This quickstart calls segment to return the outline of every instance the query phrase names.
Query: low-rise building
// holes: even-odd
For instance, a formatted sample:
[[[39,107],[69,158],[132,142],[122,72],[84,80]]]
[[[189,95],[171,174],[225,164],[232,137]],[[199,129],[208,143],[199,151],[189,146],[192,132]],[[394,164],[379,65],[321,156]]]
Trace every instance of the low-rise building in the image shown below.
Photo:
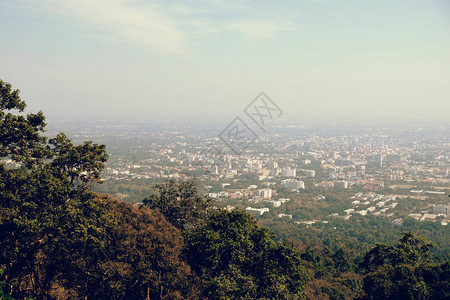
[[[257,208],[247,207],[246,210],[247,212],[256,214],[260,215],[264,215],[263,214],[270,211],[269,208]]]

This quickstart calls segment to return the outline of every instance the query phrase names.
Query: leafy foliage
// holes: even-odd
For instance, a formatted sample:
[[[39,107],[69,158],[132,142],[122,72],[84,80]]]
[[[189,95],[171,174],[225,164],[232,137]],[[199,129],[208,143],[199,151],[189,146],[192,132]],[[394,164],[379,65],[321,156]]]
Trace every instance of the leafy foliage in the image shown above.
[[[17,115],[7,112],[11,110],[17,110],[22,113],[27,105],[19,98],[19,90],[12,90],[11,85],[0,80],[0,157],[9,157],[17,162],[24,163],[26,167],[31,168],[41,163],[44,159],[48,158],[51,154],[45,146],[46,138],[40,135],[43,131],[45,126],[45,117],[41,111],[36,114],[28,114],[27,116]]]
[[[187,235],[186,256],[192,268],[201,278],[203,291],[205,298],[220,299],[224,298],[231,299],[249,298],[254,299],[300,299],[305,297],[305,284],[307,276],[302,265],[299,253],[288,244],[278,243],[273,240],[273,234],[266,229],[259,227],[254,219],[244,212],[238,211],[228,212],[220,210],[213,214],[209,220],[203,226]]]
[[[107,206],[103,202],[96,200],[95,194],[85,191],[72,194],[67,177],[60,177],[51,169],[44,168],[35,170],[30,173],[23,169],[15,170],[10,170],[0,167],[0,231],[0,265],[6,268],[5,276],[10,284],[13,295],[21,295],[33,296],[45,293],[49,285],[59,276],[58,265],[62,268],[71,269],[76,261],[74,255],[85,254],[83,265],[95,265],[96,253],[101,250],[105,238],[106,228],[113,225]],[[82,274],[74,271],[73,274]]]
[[[429,262],[430,253],[429,252],[433,245],[434,244],[421,237],[411,232],[406,232],[396,247],[392,247],[385,244],[379,244],[367,253],[364,258],[362,265],[366,270],[372,271],[378,267],[390,264],[391,265],[408,264],[414,266],[419,266]]]
[[[112,205],[112,212],[118,225],[108,234],[108,245],[105,251],[105,260],[98,262],[99,272],[103,276],[96,292],[96,298],[112,299],[119,296],[125,299],[182,299],[195,297],[197,293],[189,267],[185,262],[181,260],[182,255],[183,241],[180,231],[175,228],[160,214],[146,207],[135,208],[130,204],[111,199],[107,201]]]
[[[449,292],[450,276],[448,263],[440,264],[431,264],[429,258],[429,252],[433,244],[422,237],[417,236],[411,232],[406,232],[395,247],[391,247],[385,244],[379,244],[366,254],[362,265],[369,272],[364,279],[364,289],[367,299],[444,299],[450,296]]]
[[[25,104],[18,95],[18,91],[12,91],[10,85],[0,81],[0,118],[0,155],[22,163],[22,168],[8,169],[0,162],[0,268],[4,270],[2,283],[2,298],[13,297],[22,299],[28,297],[39,298],[71,299],[90,298],[95,299],[184,298],[195,297],[195,284],[191,284],[189,267],[181,259],[183,239],[180,233],[158,213],[144,207],[140,209],[98,195],[89,191],[89,182],[100,182],[100,175],[107,157],[105,146],[89,142],[76,146],[62,133],[48,143],[41,135],[45,125],[42,113],[25,117],[3,112],[10,109],[25,110]]]
[[[108,158],[105,145],[100,145],[94,144],[90,141],[84,142],[82,145],[74,146],[71,141],[67,138],[65,134],[61,133],[56,137],[48,142],[53,146],[52,150],[55,155],[55,158],[50,165],[61,172],[61,174],[66,174],[70,179],[70,185],[80,188],[85,188],[89,182],[101,182],[100,177],[101,172],[104,168],[104,164]]]
[[[182,230],[188,227],[197,227],[201,222],[207,218],[208,214],[208,209],[211,205],[211,199],[200,196],[195,186],[192,182],[185,182],[178,184],[174,180],[161,184],[157,184],[155,187],[156,193],[143,200],[144,204],[152,209],[156,209],[162,213],[166,218],[170,222],[177,228]]]

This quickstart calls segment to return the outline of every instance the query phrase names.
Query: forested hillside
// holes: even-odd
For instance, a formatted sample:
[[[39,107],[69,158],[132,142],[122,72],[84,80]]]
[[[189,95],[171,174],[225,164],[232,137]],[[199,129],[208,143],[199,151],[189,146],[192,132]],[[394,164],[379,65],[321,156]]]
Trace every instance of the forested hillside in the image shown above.
[[[26,106],[12,86],[0,80],[0,174],[0,299],[263,299],[449,299],[450,269],[445,257],[431,257],[433,242],[407,231],[396,245],[378,244],[370,249],[353,249],[350,256],[347,248],[322,244],[327,238],[310,245],[299,239],[283,239],[259,224],[253,217],[242,211],[228,211],[220,208],[211,199],[201,196],[193,183],[171,181],[154,186],[142,205],[134,205],[92,192],[90,187],[101,182],[101,173],[108,157],[105,146],[88,141],[76,146],[63,132],[50,140],[43,135],[46,124],[43,112],[24,114]],[[6,168],[6,160],[18,163],[18,168]]]

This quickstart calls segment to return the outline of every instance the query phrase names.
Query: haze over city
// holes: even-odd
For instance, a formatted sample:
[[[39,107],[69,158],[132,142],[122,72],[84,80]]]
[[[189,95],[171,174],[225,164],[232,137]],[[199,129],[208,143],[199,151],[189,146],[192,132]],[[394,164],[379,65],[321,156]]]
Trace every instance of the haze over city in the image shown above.
[[[289,120],[322,118],[326,121],[340,119],[448,121],[450,86],[450,7],[444,0],[360,1],[309,0],[276,2],[266,1],[230,1],[210,0],[182,2],[174,1],[37,1],[22,0],[0,2],[0,63],[3,79],[20,89],[30,111],[43,110],[49,119],[78,119],[95,118],[114,119],[207,121],[212,120],[228,121],[237,114],[263,90],[285,111],[283,117]]]
[[[450,0],[189,0],[0,0],[0,299],[306,299],[372,300],[377,299],[450,300],[450,36]]]

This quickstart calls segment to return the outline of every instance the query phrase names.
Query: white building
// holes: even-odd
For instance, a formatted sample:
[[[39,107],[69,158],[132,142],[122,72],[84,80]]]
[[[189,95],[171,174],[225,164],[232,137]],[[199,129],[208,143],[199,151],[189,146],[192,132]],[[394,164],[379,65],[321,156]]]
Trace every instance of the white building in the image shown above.
[[[288,198],[280,198],[277,200],[284,204],[285,203],[291,200]]]
[[[272,190],[270,189],[262,189],[258,191],[259,196],[263,197],[265,199],[271,198],[272,196]]]
[[[407,217],[411,217],[417,220],[421,219],[423,215],[422,214],[412,213],[407,215],[409,216]]]
[[[436,219],[437,215],[438,214],[424,214],[421,219],[422,221],[427,220],[432,220]]]
[[[288,189],[305,189],[305,185],[303,181],[293,180],[286,180],[282,182],[283,187],[287,188]]]
[[[336,188],[343,189],[347,189],[348,187],[348,181],[342,180],[344,181],[337,181],[334,183],[334,187]]]
[[[394,202],[394,203],[389,204],[388,207],[391,208],[395,208],[397,205],[398,204]]]
[[[376,210],[376,207],[372,206],[368,208],[367,209],[368,212],[372,212]]]
[[[269,208],[257,208],[247,207],[246,210],[247,212],[262,215],[266,212],[269,212]]]
[[[361,210],[357,212],[359,214],[363,216],[367,215],[367,210]]]
[[[282,168],[281,171],[281,176],[286,177],[296,177],[296,169],[286,168]]]
[[[281,201],[277,200],[267,200],[263,201],[273,206],[274,207],[280,207],[282,203]]]
[[[292,215],[288,214],[285,214],[282,213],[278,214],[278,217],[283,218],[281,217],[286,217],[292,219]]]

